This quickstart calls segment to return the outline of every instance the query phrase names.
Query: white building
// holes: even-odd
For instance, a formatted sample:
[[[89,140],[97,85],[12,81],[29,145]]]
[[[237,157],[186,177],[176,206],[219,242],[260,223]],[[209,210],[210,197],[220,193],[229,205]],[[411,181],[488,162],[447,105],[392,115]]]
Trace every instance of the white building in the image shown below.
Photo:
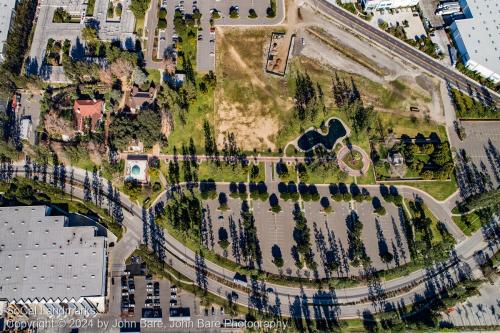
[[[32,127],[31,117],[23,117],[20,122],[20,138],[23,140],[29,140],[31,135]]]
[[[4,46],[7,39],[8,34],[11,23],[12,17],[13,12],[16,4],[16,0],[0,0],[0,62],[3,62],[4,58]]]
[[[0,214],[0,271],[0,309],[7,306],[16,311],[16,309],[26,314],[44,314],[50,317],[63,317],[67,315],[89,316],[105,310],[107,245],[106,237],[98,236],[96,228],[92,226],[68,226],[69,220],[66,216],[51,216],[51,208],[44,206],[21,206],[17,207],[0,207]]]
[[[490,79],[496,83],[500,82],[500,2],[497,0],[470,0],[472,1],[461,0],[460,2],[465,18],[453,21],[450,27],[450,31],[463,63],[470,69],[476,71],[486,78]]]
[[[361,0],[361,3],[364,9],[369,12],[372,11],[384,9],[389,9],[416,6],[419,2],[419,0]]]

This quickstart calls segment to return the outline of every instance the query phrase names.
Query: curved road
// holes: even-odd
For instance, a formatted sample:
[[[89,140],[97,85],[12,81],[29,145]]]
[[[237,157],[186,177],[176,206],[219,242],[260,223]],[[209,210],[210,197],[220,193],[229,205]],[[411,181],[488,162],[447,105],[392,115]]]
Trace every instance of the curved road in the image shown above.
[[[379,311],[380,303],[367,301],[371,290],[366,286],[352,288],[338,289],[334,291],[312,288],[290,287],[272,284],[265,284],[265,289],[272,288],[273,292],[267,292],[265,298],[260,294],[256,297],[251,297],[248,293],[237,287],[232,282],[235,273],[208,261],[205,261],[206,281],[206,287],[208,291],[224,298],[234,290],[239,296],[236,302],[244,306],[255,306],[255,299],[275,309],[279,309],[279,313],[284,316],[296,315],[298,311],[305,315],[326,307],[330,313],[335,310],[338,317],[345,318],[357,317],[364,310]],[[428,282],[440,276],[450,276],[452,281],[457,279],[457,271],[467,266],[473,269],[477,266],[472,256],[477,250],[487,250],[488,246],[480,230],[472,236],[458,245],[456,251],[458,260],[451,261],[444,267],[440,269],[441,274],[434,273],[430,276],[428,271],[420,270],[411,273],[403,277],[384,282],[382,286],[385,292],[400,291],[404,288],[407,292],[384,301],[395,303],[403,301],[407,304],[411,304],[416,294],[423,295]],[[127,196],[122,193],[121,201],[124,212],[124,225],[126,229],[124,236],[115,246],[110,257],[112,271],[122,271],[125,260],[142,240],[143,231],[142,208],[131,202]],[[196,254],[167,233],[164,234],[164,248],[168,254],[167,261],[173,268],[193,281],[197,281],[197,271],[195,261]],[[83,183],[85,176],[84,170],[74,168],[74,178],[77,183]],[[73,196],[83,199],[84,195],[82,189],[74,186]],[[24,175],[24,169],[19,163],[16,167],[16,175]],[[118,298],[110,300],[111,304],[119,302]],[[70,186],[66,185],[66,191],[70,192]],[[71,169],[67,168],[68,175]],[[104,208],[108,202],[103,203]]]
[[[414,48],[406,43],[379,29],[372,26],[357,16],[331,3],[327,0],[310,0],[314,8],[319,10],[329,17],[339,22],[364,36],[369,39],[397,54],[402,58],[417,65],[421,68],[455,86],[461,90],[468,93],[470,89],[482,96],[487,101],[499,104],[500,100],[500,96],[495,92],[469,78],[455,70],[443,65],[424,53]]]

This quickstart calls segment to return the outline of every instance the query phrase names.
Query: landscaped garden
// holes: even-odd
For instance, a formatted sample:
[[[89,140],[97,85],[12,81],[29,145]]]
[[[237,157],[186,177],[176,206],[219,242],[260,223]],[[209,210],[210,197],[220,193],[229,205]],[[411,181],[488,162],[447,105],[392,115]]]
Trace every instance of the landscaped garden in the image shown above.
[[[461,91],[457,89],[451,89],[452,101],[453,101],[458,118],[465,119],[500,119],[500,113],[498,109],[494,106],[488,106],[481,102],[467,95]]]

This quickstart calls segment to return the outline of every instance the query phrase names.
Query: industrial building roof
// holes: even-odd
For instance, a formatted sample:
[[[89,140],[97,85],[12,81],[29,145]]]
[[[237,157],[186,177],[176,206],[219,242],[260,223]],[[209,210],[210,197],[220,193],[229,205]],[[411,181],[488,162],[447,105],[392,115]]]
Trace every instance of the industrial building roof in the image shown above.
[[[460,32],[460,35],[466,47],[470,58],[496,73],[500,73],[500,2],[496,0],[466,0],[467,8],[463,11],[468,18],[455,21],[456,25]]]
[[[18,207],[0,207],[0,279],[0,298],[18,302],[35,301],[78,300],[83,297],[95,297],[104,296],[105,292],[106,268],[106,258],[105,237],[95,237],[95,228],[91,226],[70,227],[65,225],[68,219],[64,216],[49,216],[50,208],[43,206],[20,206]]]
[[[16,0],[0,0],[0,53],[3,53],[4,44],[7,39],[8,34],[10,26],[13,10],[16,4]],[[0,62],[3,61],[3,56],[4,55],[0,54]]]

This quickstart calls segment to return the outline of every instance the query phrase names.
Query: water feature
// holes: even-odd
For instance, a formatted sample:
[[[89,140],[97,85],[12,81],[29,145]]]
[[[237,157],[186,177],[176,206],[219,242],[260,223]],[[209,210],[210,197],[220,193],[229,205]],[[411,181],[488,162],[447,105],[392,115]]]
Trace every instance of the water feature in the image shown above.
[[[305,133],[299,138],[297,142],[298,148],[304,151],[308,151],[315,147],[316,145],[321,144],[328,150],[333,149],[338,139],[344,137],[347,133],[345,128],[341,121],[335,118],[333,118],[328,121],[328,132],[325,136],[316,130],[310,130]]]

